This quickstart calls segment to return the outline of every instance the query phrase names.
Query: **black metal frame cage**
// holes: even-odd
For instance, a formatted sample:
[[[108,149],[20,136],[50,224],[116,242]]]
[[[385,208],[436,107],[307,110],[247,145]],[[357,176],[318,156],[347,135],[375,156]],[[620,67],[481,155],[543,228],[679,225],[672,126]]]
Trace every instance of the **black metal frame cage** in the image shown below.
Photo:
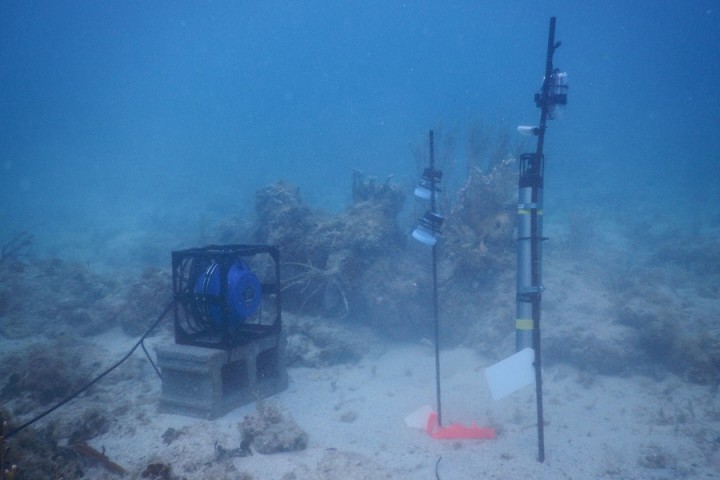
[[[228,349],[266,337],[281,334],[281,293],[279,248],[268,245],[239,245],[213,245],[172,252],[173,292],[175,301],[174,316],[175,342],[179,344],[213,348]]]

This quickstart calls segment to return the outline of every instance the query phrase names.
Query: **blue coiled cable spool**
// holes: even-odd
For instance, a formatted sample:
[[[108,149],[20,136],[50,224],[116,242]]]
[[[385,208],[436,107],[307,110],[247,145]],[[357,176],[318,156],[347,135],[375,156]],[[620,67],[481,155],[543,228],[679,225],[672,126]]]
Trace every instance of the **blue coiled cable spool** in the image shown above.
[[[212,262],[196,279],[194,291],[201,311],[217,327],[235,327],[243,323],[258,310],[261,300],[261,286],[257,277],[243,261],[235,260],[231,265],[227,273],[226,299],[222,299],[221,276],[221,265],[217,262]]]

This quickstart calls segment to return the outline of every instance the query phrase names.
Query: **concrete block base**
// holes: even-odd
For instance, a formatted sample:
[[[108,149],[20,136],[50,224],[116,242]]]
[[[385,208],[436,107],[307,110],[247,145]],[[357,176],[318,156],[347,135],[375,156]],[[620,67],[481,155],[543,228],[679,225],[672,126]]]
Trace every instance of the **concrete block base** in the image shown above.
[[[160,407],[162,412],[208,419],[215,419],[240,406],[277,393],[285,389],[288,383],[284,360],[284,348],[283,341],[278,341],[278,336],[274,335],[228,350],[223,350],[186,345],[172,344],[158,346],[156,350],[158,366],[161,370],[163,379]]]

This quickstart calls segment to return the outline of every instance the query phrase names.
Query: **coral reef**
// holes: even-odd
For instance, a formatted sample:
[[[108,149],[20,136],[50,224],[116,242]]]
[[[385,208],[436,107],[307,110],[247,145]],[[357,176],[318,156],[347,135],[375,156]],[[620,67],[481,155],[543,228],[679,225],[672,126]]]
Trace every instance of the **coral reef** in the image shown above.
[[[281,247],[284,261],[292,261],[306,264],[311,263],[311,255],[305,243],[315,228],[315,214],[303,202],[298,188],[285,182],[276,182],[256,192],[256,212],[258,221],[255,236],[257,241],[274,245]]]
[[[298,317],[291,314],[286,314],[284,323],[287,336],[286,361],[289,366],[300,366],[316,368],[320,368],[338,364],[358,362],[369,350],[369,345],[378,342],[371,332],[356,325],[346,327],[319,317]]]
[[[643,254],[625,279],[626,288],[621,297],[620,316],[627,322],[633,323],[637,316],[641,317],[649,315],[653,317],[650,322],[643,322],[644,334],[647,338],[660,337],[671,339],[665,352],[650,348],[648,352],[655,361],[663,356],[669,369],[693,382],[714,385],[716,389],[720,384],[720,323],[716,320],[720,309],[720,245],[717,241],[717,231],[705,232],[673,226],[662,229],[647,229],[638,233],[633,245]]]
[[[663,367],[695,383],[720,385],[720,327],[711,313],[715,308],[712,299],[701,303],[706,305],[695,305],[691,307],[687,305],[682,293],[663,288],[659,285],[643,283],[628,291],[618,310],[618,322],[632,328],[637,334],[635,345],[643,354],[647,361]]]
[[[506,156],[491,162],[485,173],[475,166],[471,167],[463,187],[457,193],[457,200],[449,209],[439,244],[439,291],[443,338],[446,345],[469,342],[476,346],[486,345],[491,338],[493,347],[506,332],[487,312],[494,312],[504,289],[513,287],[506,273],[514,271],[514,250],[512,233],[514,228],[517,188],[517,171],[514,157]],[[412,338],[431,337],[433,328],[431,297],[432,285],[429,257],[423,255],[427,250],[408,249],[401,254],[380,256],[366,272],[360,284],[367,307],[366,315],[371,324],[398,338]]]
[[[628,243],[637,245],[637,249],[615,251],[607,248],[593,252],[581,263],[571,254],[567,259],[555,258],[550,269],[563,270],[564,284],[547,283],[548,291],[562,292],[570,290],[574,293],[560,302],[547,295],[544,304],[545,314],[554,321],[543,343],[547,360],[567,362],[589,371],[610,374],[638,373],[659,376],[673,373],[691,382],[710,385],[716,388],[720,385],[720,325],[716,320],[716,313],[720,307],[717,294],[720,284],[716,265],[720,264],[720,251],[715,242],[701,237],[688,238],[685,234],[662,232],[641,234],[633,230],[635,237],[625,239]],[[595,318],[580,330],[572,319],[580,317]]]
[[[514,250],[512,233],[515,227],[517,196],[517,172],[516,159],[512,156],[507,156],[486,172],[473,167],[469,173],[465,185],[459,190],[456,202],[449,213],[444,229],[444,251],[454,272],[460,277],[485,282],[494,278],[499,272],[512,268]]]
[[[402,208],[405,196],[399,188],[387,182],[379,186],[373,180],[365,181],[357,172],[353,177],[353,203],[341,214],[334,216],[312,211],[301,200],[298,189],[286,183],[278,182],[262,189],[256,193],[256,208],[258,221],[256,241],[278,245],[281,249],[284,275],[284,304],[288,309],[307,314],[321,314],[331,316],[345,316],[364,300],[352,287],[376,257],[397,251],[404,241],[404,236],[398,226],[396,217]]]
[[[277,408],[262,401],[258,401],[255,412],[245,418],[239,425],[242,439],[241,448],[252,448],[259,453],[266,454],[303,450],[307,447],[308,440],[308,434],[299,427],[291,417],[282,414]]]
[[[622,291],[617,292],[617,317],[619,322],[636,330],[640,340],[639,345],[649,361],[660,365],[692,382],[712,385],[717,388],[720,384],[720,325],[717,321],[717,312],[720,307],[718,294],[720,287],[720,248],[714,235],[695,235],[691,232],[677,231],[648,231],[635,241],[643,246],[645,255],[636,259],[631,269],[624,274]]]
[[[114,279],[94,274],[85,266],[56,259],[28,259],[23,261],[12,261],[0,268],[0,333],[6,337],[15,339],[38,335],[55,337],[68,333],[83,336],[93,335],[113,327],[115,318],[112,295],[120,286]]]
[[[0,334],[8,338],[17,339],[38,335],[42,335],[53,338],[64,335],[84,337],[98,334],[120,325],[128,335],[137,336],[145,331],[171,298],[171,279],[169,270],[150,268],[143,271],[138,278],[130,278],[135,272],[126,273],[129,278],[123,278],[123,271],[110,276],[100,275],[91,271],[87,266],[54,258],[39,259],[27,258],[23,259],[11,259],[0,266]]]
[[[511,269],[496,272],[484,281],[475,281],[468,279],[444,283],[439,293],[444,300],[441,305],[442,345],[467,345],[486,355],[492,355],[500,352],[507,353],[505,348],[507,337],[515,332],[512,320],[515,314],[515,272]]]
[[[125,333],[131,336],[141,336],[161,313],[172,297],[172,278],[169,270],[154,268],[147,268],[142,273],[139,279],[127,282],[127,290],[124,297],[116,301],[113,312]],[[170,328],[173,323],[169,321],[164,323],[164,327]]]
[[[65,338],[45,344],[36,344],[23,351],[7,354],[1,359],[6,368],[6,377],[0,380],[3,382],[0,397],[5,405],[11,406],[16,414],[25,413],[63,399],[89,380],[90,374],[78,349]]]
[[[2,456],[3,467],[7,469],[10,465],[17,465],[16,478],[22,479],[67,478],[67,479],[80,478],[84,476],[84,471],[75,453],[69,448],[58,447],[57,438],[53,437],[50,432],[36,430],[32,427],[28,427],[9,439],[5,439],[0,445],[3,449]],[[12,431],[18,425],[6,410],[0,409],[0,421],[4,423],[4,431]]]
[[[316,315],[335,318],[348,316],[398,338],[429,336],[432,329],[431,309],[427,302],[432,290],[431,278],[419,255],[424,249],[406,248],[409,235],[398,226],[398,217],[408,194],[388,181],[381,183],[356,171],[352,179],[352,204],[339,214],[331,215],[313,211],[303,203],[297,188],[281,181],[259,190],[256,195],[257,226],[256,241],[279,245],[282,257],[284,308],[302,315]],[[443,299],[453,311],[453,319],[447,323],[448,337],[458,341],[464,338],[469,317],[458,315],[467,299],[466,291],[488,286],[513,266],[513,238],[517,175],[514,157],[508,156],[492,163],[485,173],[474,166],[448,215],[441,248],[441,267]],[[299,338],[298,347],[306,343],[304,338]]]
[[[431,336],[432,328],[432,279],[429,270],[421,266],[423,262],[409,254],[393,257],[385,256],[378,259],[366,270],[358,283],[360,291],[364,298],[366,323],[377,330],[396,338],[418,338]]]

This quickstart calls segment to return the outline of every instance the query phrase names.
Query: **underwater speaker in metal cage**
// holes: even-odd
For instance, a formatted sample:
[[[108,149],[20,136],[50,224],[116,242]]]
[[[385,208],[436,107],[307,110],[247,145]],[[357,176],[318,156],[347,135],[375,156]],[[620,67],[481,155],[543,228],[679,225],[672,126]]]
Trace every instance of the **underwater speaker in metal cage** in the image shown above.
[[[195,317],[203,324],[211,324],[215,327],[237,327],[256,312],[260,304],[261,296],[261,286],[257,277],[243,261],[235,260],[221,280],[221,272],[222,268],[219,262],[213,261],[206,267],[202,264],[200,273],[196,275],[194,290],[195,300],[192,304],[192,309]]]
[[[176,343],[219,348],[229,348],[280,331],[280,316],[279,259],[276,247],[260,245],[232,245],[228,246],[213,246],[173,252],[173,287],[176,300],[175,331]],[[275,264],[266,261],[254,262],[263,265],[263,274],[259,275],[250,267],[250,263],[257,255],[270,257]]]

